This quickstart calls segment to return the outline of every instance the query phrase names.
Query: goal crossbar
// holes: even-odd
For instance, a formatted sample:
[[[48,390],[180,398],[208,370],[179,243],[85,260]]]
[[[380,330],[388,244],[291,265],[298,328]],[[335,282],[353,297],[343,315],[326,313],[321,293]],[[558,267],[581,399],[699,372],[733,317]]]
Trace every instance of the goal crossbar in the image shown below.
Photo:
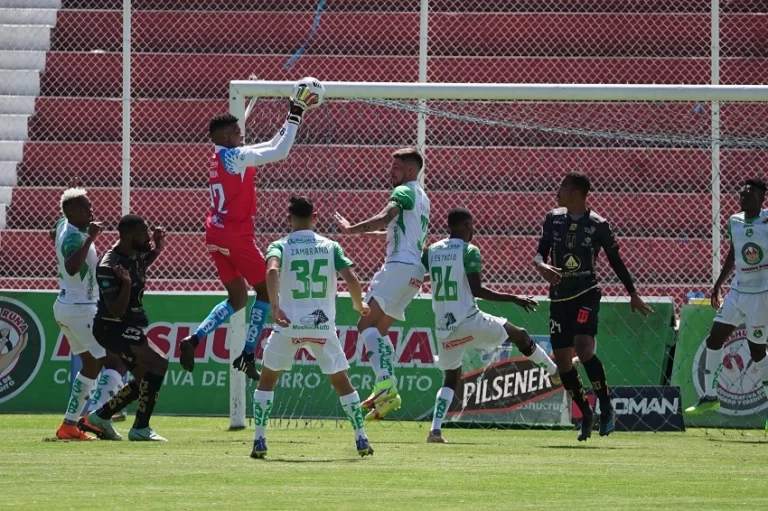
[[[324,82],[326,97],[352,99],[456,100],[605,101],[627,101],[744,102],[768,102],[768,86],[762,85],[664,85],[582,84],[498,84],[379,82]],[[241,97],[288,97],[295,82],[279,81],[243,81],[230,81],[230,98]]]

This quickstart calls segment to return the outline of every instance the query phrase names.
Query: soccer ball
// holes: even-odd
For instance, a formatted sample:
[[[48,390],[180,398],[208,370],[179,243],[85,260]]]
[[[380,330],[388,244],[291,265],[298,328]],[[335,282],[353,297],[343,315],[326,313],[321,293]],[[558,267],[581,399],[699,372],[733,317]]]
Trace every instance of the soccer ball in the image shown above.
[[[305,104],[308,110],[315,109],[323,104],[325,90],[321,82],[315,78],[309,77],[305,77],[300,80],[294,85],[292,95],[293,98]]]

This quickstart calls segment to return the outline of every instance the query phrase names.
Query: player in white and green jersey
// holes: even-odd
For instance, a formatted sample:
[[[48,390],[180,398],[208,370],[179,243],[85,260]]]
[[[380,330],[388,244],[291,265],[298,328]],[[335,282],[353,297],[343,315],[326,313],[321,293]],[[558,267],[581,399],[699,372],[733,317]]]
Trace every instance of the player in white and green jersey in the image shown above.
[[[339,395],[341,405],[354,430],[357,451],[361,456],[372,455],[373,451],[364,430],[364,422],[359,395],[350,382],[347,371],[349,367],[345,353],[336,332],[336,274],[340,274],[347,284],[354,309],[364,316],[370,312],[368,305],[363,302],[361,285],[352,268],[353,262],[345,256],[340,244],[315,233],[313,227],[316,217],[312,202],[304,197],[293,197],[288,208],[292,231],[289,235],[271,244],[267,252],[267,283],[275,329],[265,342],[263,352],[263,366],[257,389],[254,394],[254,420],[256,428],[251,458],[262,458],[267,454],[266,427],[274,400],[274,390],[281,372],[291,370],[298,349],[305,348],[315,357],[322,372],[328,375],[332,385]]]
[[[555,385],[559,384],[556,366],[543,349],[534,342],[525,330],[510,323],[507,319],[490,315],[478,309],[474,298],[515,303],[527,311],[532,311],[537,304],[532,298],[496,292],[483,286],[481,273],[482,267],[480,250],[470,243],[474,232],[471,212],[463,208],[455,208],[448,213],[450,237],[432,244],[423,254],[423,263],[430,276],[432,284],[432,303],[436,324],[437,350],[436,364],[444,373],[443,387],[438,390],[431,429],[427,439],[428,443],[446,443],[441,433],[441,426],[460,381],[463,356],[468,347],[489,351],[508,341],[514,343],[521,353],[540,366],[551,378]]]
[[[405,321],[405,309],[421,289],[424,273],[421,261],[421,255],[428,231],[430,203],[424,190],[417,179],[424,161],[418,150],[412,148],[397,150],[393,155],[391,178],[395,187],[384,210],[378,215],[358,224],[352,225],[337,212],[336,217],[342,231],[347,234],[374,233],[386,228],[387,252],[384,265],[373,277],[366,299],[371,309],[371,315],[361,318],[357,326],[376,376],[376,384],[370,396],[363,403],[363,409],[370,410],[365,420],[381,419],[390,411],[400,408],[401,400],[394,382],[394,347],[388,334],[393,321]]]
[[[97,406],[101,406],[115,394],[121,385],[125,367],[117,357],[109,355],[97,342],[92,333],[92,324],[99,295],[95,275],[98,259],[94,242],[103,230],[102,224],[93,221],[92,205],[83,189],[71,188],[62,193],[61,206],[65,218],[60,219],[51,235],[56,245],[57,268],[60,291],[53,308],[54,317],[68,340],[72,354],[81,356],[82,368],[74,379],[64,419],[57,432],[58,439],[77,440],[93,440],[90,436],[78,430],[77,423],[87,403],[100,371],[104,368],[94,397]],[[120,439],[111,437],[105,434],[110,439]]]
[[[730,248],[722,269],[711,294],[711,306],[718,310],[706,342],[704,381],[704,394],[697,403],[684,411],[688,414],[697,415],[719,409],[718,386],[718,376],[723,366],[723,345],[737,327],[745,325],[750,353],[765,382],[768,382],[768,358],[766,354],[766,340],[768,336],[768,210],[761,209],[765,199],[766,183],[761,180],[751,179],[746,181],[739,195],[741,211],[729,218],[727,226],[730,242]],[[722,304],[722,286],[735,268],[735,276]]]

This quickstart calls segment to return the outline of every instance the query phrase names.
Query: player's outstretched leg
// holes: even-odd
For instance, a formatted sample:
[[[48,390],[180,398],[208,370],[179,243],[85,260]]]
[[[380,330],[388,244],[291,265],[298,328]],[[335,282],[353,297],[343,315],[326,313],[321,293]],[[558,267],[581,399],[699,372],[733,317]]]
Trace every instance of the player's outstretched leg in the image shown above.
[[[686,414],[692,416],[696,416],[711,412],[716,411],[720,408],[720,404],[717,392],[718,386],[718,379],[723,366],[723,345],[727,339],[735,329],[734,326],[716,321],[714,321],[709,334],[705,342],[706,346],[704,376],[704,395],[699,399],[697,403],[685,409]]]
[[[96,384],[95,376],[97,377],[102,365],[100,361],[96,359],[88,352],[84,352],[79,355],[83,364],[82,368],[74,378],[72,386],[71,393],[63,421],[56,433],[57,438],[63,440],[72,440],[89,441],[95,439],[78,428],[78,422],[90,399],[90,392]]]
[[[375,454],[365,432],[364,423],[363,412],[361,408],[361,402],[358,394],[350,382],[347,371],[343,370],[328,376],[332,385],[337,392],[343,409],[354,431],[355,444],[358,454],[362,457]]]
[[[445,370],[443,387],[439,389],[437,394],[431,427],[427,439],[427,443],[448,443],[442,435],[442,425],[454,396],[456,388],[459,382],[461,374],[461,366],[457,369]]]
[[[267,453],[266,430],[274,401],[274,387],[280,372],[264,368],[257,390],[254,391],[253,402],[254,413],[255,435],[252,450],[250,457],[256,459],[260,459],[266,457]]]
[[[504,327],[507,332],[510,341],[519,349],[522,354],[537,365],[543,368],[548,374],[553,385],[560,385],[562,382],[559,376],[556,364],[539,345],[535,343],[526,330],[507,322]]]
[[[141,345],[131,347],[137,362],[145,371],[138,385],[138,405],[134,423],[127,436],[130,441],[144,441],[167,442],[165,438],[156,433],[150,426],[150,422],[168,366],[168,358],[150,341],[146,338]]]
[[[123,440],[122,435],[115,430],[111,418],[117,413],[136,400],[139,396],[139,381],[134,378],[117,391],[117,393],[106,403],[100,408],[92,412],[85,417],[81,418],[78,424],[80,430],[89,432],[94,434],[102,440],[113,440],[118,441]],[[144,377],[140,371],[139,375],[133,374],[137,377]]]
[[[394,320],[385,314],[375,299],[370,299],[368,303],[372,312],[367,316],[361,317],[358,326],[364,346],[369,355],[371,365],[376,377],[376,383],[370,396],[361,404],[363,411],[369,411],[365,418],[366,421],[378,420],[384,417],[389,412],[400,408],[402,403],[395,383],[394,364],[394,347],[387,333]]]

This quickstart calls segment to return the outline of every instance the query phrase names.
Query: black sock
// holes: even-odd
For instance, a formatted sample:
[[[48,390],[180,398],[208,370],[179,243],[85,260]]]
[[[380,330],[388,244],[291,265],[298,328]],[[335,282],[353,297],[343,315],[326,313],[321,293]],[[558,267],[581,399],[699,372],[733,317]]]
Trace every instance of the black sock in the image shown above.
[[[561,379],[564,387],[573,401],[579,408],[583,415],[590,414],[592,413],[591,408],[587,400],[583,384],[580,376],[578,372],[574,367],[570,371],[561,374]]]
[[[141,429],[149,427],[149,422],[155,406],[164,377],[151,372],[147,372],[139,385],[139,398],[138,407],[133,427],[135,429]]]
[[[592,359],[582,363],[588,375],[594,391],[600,401],[601,412],[611,410],[612,406],[609,395],[609,391],[606,379],[604,367],[603,365],[596,355],[591,358]]]
[[[134,379],[122,387],[118,391],[111,399],[96,412],[97,416],[105,420],[109,420],[115,414],[123,409],[139,397],[139,383]]]

